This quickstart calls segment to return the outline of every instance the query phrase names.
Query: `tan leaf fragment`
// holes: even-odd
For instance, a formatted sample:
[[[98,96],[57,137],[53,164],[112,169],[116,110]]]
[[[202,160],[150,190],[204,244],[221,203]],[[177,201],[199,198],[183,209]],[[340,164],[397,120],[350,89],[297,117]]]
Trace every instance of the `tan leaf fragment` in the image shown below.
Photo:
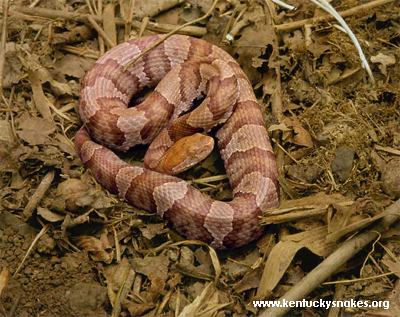
[[[8,269],[5,267],[3,267],[1,272],[0,275],[0,297],[3,291],[7,286],[9,282],[10,273]]]
[[[148,224],[144,227],[140,227],[139,229],[142,233],[144,237],[150,240],[154,238],[157,235],[161,235],[159,234],[165,233],[164,226],[163,222],[159,224]]]
[[[127,258],[123,257],[120,263],[114,264],[109,265],[105,267],[103,273],[107,282],[107,287],[109,299],[113,304],[117,298],[117,294],[124,282],[128,274],[129,270],[131,270],[131,266]]]
[[[54,64],[54,69],[60,72],[65,75],[70,76],[77,78],[83,78],[86,72],[94,64],[94,60],[78,56],[72,54],[68,54],[64,56]]]
[[[157,256],[148,256],[142,259],[140,258],[134,258],[132,261],[132,265],[135,271],[142,274],[146,275],[151,280],[160,279],[166,281],[168,277],[168,267],[170,262],[168,256],[164,254]]]
[[[295,135],[292,142],[300,146],[309,147],[313,147],[313,142],[311,137],[307,130],[303,128],[301,124],[297,118],[293,117],[292,119],[287,118],[283,121],[288,125],[286,126],[293,127],[295,134]]]
[[[43,67],[40,67],[35,71],[36,75],[39,79],[42,84],[48,82],[50,85],[53,91],[56,95],[60,95],[65,94],[72,96],[72,91],[69,85],[65,83],[61,83],[55,80],[47,69]]]
[[[387,67],[388,65],[392,65],[396,63],[396,59],[394,55],[390,54],[388,55],[382,54],[384,53],[380,53],[375,56],[373,56],[371,57],[371,61],[374,63],[379,63],[378,68],[381,70],[382,74],[387,75]]]
[[[259,288],[256,295],[257,299],[262,300],[269,297],[274,289],[282,278],[297,252],[304,247],[308,248],[312,252],[320,256],[328,256],[336,247],[336,242],[327,242],[325,238],[328,232],[327,226],[323,226],[297,234],[287,236],[273,248],[265,264],[264,271],[262,275]]]
[[[32,90],[33,94],[33,98],[35,103],[35,105],[40,114],[46,119],[50,121],[53,121],[52,115],[50,109],[50,108],[54,107],[45,95],[43,91],[43,90],[40,78],[40,73],[37,71],[29,70],[28,72]]]
[[[105,242],[92,236],[80,236],[76,238],[76,243],[78,247],[85,251],[89,253],[92,259],[99,262],[111,263],[113,256],[113,249],[103,243]]]
[[[57,222],[64,220],[65,216],[54,212],[46,208],[40,207],[41,206],[37,207],[37,214],[39,215],[46,220],[52,223]]]
[[[184,307],[179,317],[190,317],[194,316],[211,317],[215,316],[218,311],[219,310],[229,305],[231,303],[223,303],[219,304],[218,293],[216,288],[213,283],[209,283],[203,290],[200,295],[198,295],[194,301],[190,304]]]
[[[103,24],[104,30],[108,37],[111,39],[112,43],[117,43],[117,32],[115,18],[115,5],[114,3],[110,3],[104,8],[103,17]],[[107,48],[111,49],[111,46]]]
[[[322,192],[315,195],[298,199],[282,201],[279,208],[267,211],[261,219],[262,224],[274,224],[298,220],[300,219],[319,216],[327,213],[328,207],[332,204],[338,204],[346,206],[351,205],[355,202],[352,199],[344,196],[339,193],[328,195]]]
[[[55,123],[46,119],[38,117],[31,117],[28,112],[24,112],[24,113],[18,120],[19,126],[17,132],[18,136],[23,140],[31,145],[40,145],[50,143],[51,140],[49,136],[51,134],[55,131],[56,127]]]

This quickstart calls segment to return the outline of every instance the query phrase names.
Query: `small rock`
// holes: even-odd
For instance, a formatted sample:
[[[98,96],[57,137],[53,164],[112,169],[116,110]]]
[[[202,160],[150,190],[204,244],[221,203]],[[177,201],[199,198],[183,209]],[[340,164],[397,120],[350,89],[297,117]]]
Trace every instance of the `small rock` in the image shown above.
[[[332,163],[332,171],[338,175],[341,182],[345,182],[348,178],[352,169],[354,160],[355,152],[352,148],[346,147],[342,147],[344,148],[338,148],[335,153],[335,158]]]
[[[393,159],[387,163],[383,169],[382,176],[382,186],[385,193],[396,198],[396,199],[400,197],[400,159]]]
[[[301,165],[288,165],[290,166],[286,166],[286,168],[288,175],[297,180],[303,181],[303,182],[311,184],[316,182],[317,179],[322,175],[323,171],[323,169],[314,165],[309,166]]]

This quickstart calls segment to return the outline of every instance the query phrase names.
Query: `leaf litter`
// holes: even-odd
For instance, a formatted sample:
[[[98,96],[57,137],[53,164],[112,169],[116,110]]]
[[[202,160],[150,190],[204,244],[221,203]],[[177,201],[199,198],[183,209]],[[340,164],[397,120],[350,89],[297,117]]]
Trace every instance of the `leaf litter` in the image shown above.
[[[277,299],[301,281],[318,264],[358,233],[364,232],[383,217],[382,213],[399,195],[399,171],[395,162],[400,152],[399,109],[399,44],[399,8],[392,0],[359,14],[346,15],[346,21],[358,38],[372,68],[377,85],[372,87],[353,44],[346,34],[335,28],[329,18],[320,19],[324,13],[308,1],[286,1],[297,9],[286,10],[268,1],[219,1],[211,17],[181,31],[187,34],[205,34],[204,39],[227,50],[241,64],[254,86],[272,139],[280,173],[281,203],[279,208],[265,212],[259,223],[269,228],[260,240],[239,250],[216,252],[200,242],[182,240],[167,223],[151,213],[127,205],[100,187],[76,156],[72,140],[80,124],[76,111],[80,85],[86,71],[112,44],[155,31],[165,33],[186,22],[199,18],[211,8],[212,1],[125,1],[117,4],[99,1],[64,2],[34,1],[29,8],[11,1],[7,20],[4,68],[0,101],[0,309],[18,316],[235,316],[261,315],[266,312],[253,306],[253,300]],[[363,250],[330,278],[334,283],[322,285],[305,297],[310,300],[389,300],[390,310],[380,308],[330,309],[329,316],[378,314],[398,315],[399,259],[398,226],[382,233],[381,239]],[[201,164],[181,176],[208,195],[225,200],[230,199],[231,194],[219,152],[215,151]],[[341,12],[367,4],[365,0],[330,1]],[[326,316],[326,310],[297,308],[290,311],[290,316],[309,315]],[[143,150],[137,150],[121,156],[132,164],[142,165]],[[34,242],[40,230],[51,223],[51,229]],[[304,22],[295,28],[292,24],[310,18],[319,19],[317,23]],[[40,186],[48,173],[55,173],[44,188]],[[96,32],[93,21],[104,30],[104,38]],[[2,21],[7,0],[0,3]],[[94,21],[85,19],[85,14],[95,15]],[[27,223],[20,220],[29,213]],[[30,246],[32,250],[24,260]]]

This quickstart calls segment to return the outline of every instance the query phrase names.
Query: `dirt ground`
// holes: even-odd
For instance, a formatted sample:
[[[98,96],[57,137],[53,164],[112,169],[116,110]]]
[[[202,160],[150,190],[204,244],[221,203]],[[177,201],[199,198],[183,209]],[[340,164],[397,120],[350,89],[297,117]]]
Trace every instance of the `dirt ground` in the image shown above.
[[[10,1],[0,0],[0,22],[2,33],[0,52],[0,244],[0,316],[279,316],[400,316],[400,228],[398,224],[400,188],[400,7],[397,0],[331,0],[331,4],[343,17],[358,40],[369,66],[363,66],[356,46],[333,18],[308,0],[287,0],[295,9],[282,8],[269,0],[180,1],[176,0],[133,1],[69,0]],[[72,139],[81,125],[77,112],[80,85],[85,73],[98,58],[113,45],[135,37],[167,32],[195,19],[199,20],[176,32],[202,38],[226,50],[239,62],[252,82],[268,128],[278,163],[281,204],[278,209],[266,211],[260,221],[267,231],[258,241],[237,250],[216,252],[208,246],[179,236],[168,223],[155,215],[128,205],[102,188],[83,166],[75,151]],[[228,201],[232,195],[217,148],[205,161],[180,176],[209,196]],[[254,307],[253,301],[288,298],[290,289],[306,300],[344,301],[359,300],[382,307],[296,308],[283,312]],[[141,165],[145,148],[120,154],[125,161]],[[200,20],[211,8],[211,14]]]

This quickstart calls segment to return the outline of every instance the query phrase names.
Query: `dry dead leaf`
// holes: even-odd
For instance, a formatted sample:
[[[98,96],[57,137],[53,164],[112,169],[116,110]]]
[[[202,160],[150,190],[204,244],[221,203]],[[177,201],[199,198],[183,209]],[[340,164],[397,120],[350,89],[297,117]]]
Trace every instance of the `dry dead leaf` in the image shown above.
[[[71,76],[79,79],[84,77],[87,70],[89,70],[95,61],[94,60],[78,56],[72,54],[68,54],[64,56],[54,64],[54,69],[58,71],[67,76]]]
[[[336,242],[329,241],[325,240],[328,233],[327,226],[321,226],[321,227],[300,233],[286,236],[273,248],[267,260],[257,293],[257,298],[262,300],[270,296],[291,263],[298,250],[305,247],[315,254],[322,256],[328,256],[337,246]]]
[[[272,210],[266,211],[261,221],[264,224],[280,223],[298,220],[304,218],[319,216],[326,213],[329,206],[332,204],[350,205],[354,203],[352,199],[346,197],[339,193],[328,195],[322,192],[317,194],[302,198],[282,201],[279,207]]]
[[[196,299],[190,304],[184,307],[179,317],[189,317],[198,316],[207,317],[211,317],[215,316],[218,311],[231,303],[225,303],[219,304],[218,293],[216,288],[213,283],[209,283],[208,285],[204,287],[200,295],[196,297]]]
[[[8,269],[5,267],[3,267],[1,272],[0,275],[0,296],[1,296],[3,291],[7,286],[9,282],[10,273]]]
[[[239,282],[233,285],[234,289],[237,293],[241,293],[250,289],[256,288],[259,287],[260,283],[260,277],[262,274],[263,270],[264,269],[260,266],[253,270],[252,270],[245,275]]]
[[[17,120],[18,126],[17,135],[23,140],[31,145],[40,145],[47,144],[51,142],[49,135],[53,133],[56,128],[56,124],[52,121],[43,118],[37,117],[31,117],[28,112],[24,112],[24,114]]]
[[[397,259],[392,259],[384,258],[382,259],[382,263],[386,265],[388,267],[389,271],[395,273],[399,278],[400,276],[400,257],[395,258]]]
[[[139,228],[139,229],[142,233],[144,237],[150,240],[154,238],[157,234],[158,235],[162,234],[166,232],[164,229],[165,224],[163,223],[159,223],[161,224],[147,224],[146,226],[142,227]]]
[[[354,205],[350,206],[345,206],[338,204],[337,205],[333,204],[333,206],[336,211],[332,218],[328,217],[328,229],[329,233],[331,233],[342,229],[347,226],[349,222],[351,217],[354,215],[355,211],[355,207]]]
[[[328,232],[327,226],[323,226],[316,228],[296,234],[285,236],[281,241],[285,242],[286,241],[290,241],[298,243],[309,249],[310,251],[319,256],[324,257],[329,255],[337,246],[336,241],[329,241],[326,239]]]
[[[290,119],[286,117],[284,121],[288,127],[293,127],[294,133],[295,131],[295,135],[293,138],[292,142],[297,145],[311,148],[313,145],[312,139],[310,135],[307,130],[303,128],[301,124],[296,117],[294,117]]]
[[[23,66],[21,62],[18,57],[20,54],[24,54],[31,51],[29,44],[25,44],[21,45],[13,42],[8,42],[10,43],[6,43],[6,54],[3,83],[3,88],[11,88],[12,84],[17,84],[23,74]]]
[[[283,34],[282,38],[285,44],[293,51],[304,51],[305,47],[304,35],[302,30],[294,30],[291,32],[287,32]]]
[[[148,256],[144,258],[138,258],[132,259],[132,265],[135,271],[142,274],[146,275],[151,280],[159,279],[165,282],[168,278],[168,267],[170,262],[167,254],[162,253],[161,255],[157,256]]]
[[[106,244],[104,244],[104,240],[98,239],[94,237],[90,236],[79,236],[75,238],[77,246],[84,251],[88,252],[93,260],[101,262],[110,263],[113,259],[113,253],[114,253],[113,249]]]
[[[100,191],[94,188],[89,182],[89,178],[85,175],[80,179],[69,179],[59,184],[56,195],[62,198],[65,202],[67,210],[75,213],[79,212],[86,207],[90,207],[96,209],[108,208],[113,205],[113,201],[111,197],[109,197],[105,191]]]
[[[332,46],[328,45],[321,44],[314,42],[307,46],[307,50],[311,52],[314,56],[316,58],[320,58],[321,55],[332,48],[330,47]]]
[[[144,316],[144,314],[150,310],[155,307],[155,305],[149,304],[138,303],[127,300],[128,301],[124,301],[123,304],[129,311],[130,316],[135,317]]]
[[[257,299],[262,300],[270,296],[273,290],[279,282],[283,276],[293,259],[298,250],[304,247],[302,244],[291,241],[282,242],[281,241],[273,248],[265,264],[264,271],[263,271],[256,297]]]
[[[61,83],[53,79],[53,78],[49,71],[43,67],[39,67],[35,72],[35,78],[36,76],[40,80],[41,84],[43,84],[47,82],[49,83],[52,89],[52,90],[56,96],[63,95],[68,95],[72,96],[72,91],[69,85],[65,83]]]
[[[380,53],[374,56],[371,56],[371,61],[374,63],[379,63],[378,68],[381,70],[382,74],[387,75],[387,66],[395,64],[396,60],[395,56],[392,54],[384,55],[386,54]]]
[[[241,37],[236,41],[235,46],[236,46],[235,53],[239,56],[237,60],[244,70],[251,82],[258,83],[261,78],[261,73],[255,68],[261,67],[264,62],[265,64],[268,60],[259,58],[266,53],[268,47],[271,46],[274,53],[277,47],[275,36],[275,32],[272,25],[261,24],[257,27],[245,27],[240,33]],[[259,43],[263,43],[264,47],[260,47]]]
[[[117,300],[117,295],[125,281],[129,272],[131,268],[129,261],[126,257],[123,257],[120,263],[108,265],[102,272],[105,277],[107,284],[107,288],[109,300],[113,303]]]
[[[184,0],[154,0],[150,1],[146,0],[136,0],[135,3],[135,10],[134,15],[135,17],[140,19],[147,16],[149,17],[153,17],[157,15],[162,12],[163,12],[180,4],[184,2]]]
[[[45,119],[49,121],[53,121],[52,115],[50,110],[53,106],[54,107],[45,95],[43,91],[40,75],[39,71],[29,70],[28,72],[32,90],[34,102],[36,107],[39,112],[43,117]]]
[[[65,217],[64,215],[61,215],[50,210],[49,209],[38,206],[37,209],[37,214],[39,215],[47,221],[52,223],[57,222],[63,221]]]
[[[66,153],[70,154],[72,156],[77,156],[76,149],[72,141],[64,135],[60,134],[61,133],[56,133],[55,136],[55,138],[59,140],[57,141],[59,142],[55,141],[52,143],[57,146],[59,148]]]

